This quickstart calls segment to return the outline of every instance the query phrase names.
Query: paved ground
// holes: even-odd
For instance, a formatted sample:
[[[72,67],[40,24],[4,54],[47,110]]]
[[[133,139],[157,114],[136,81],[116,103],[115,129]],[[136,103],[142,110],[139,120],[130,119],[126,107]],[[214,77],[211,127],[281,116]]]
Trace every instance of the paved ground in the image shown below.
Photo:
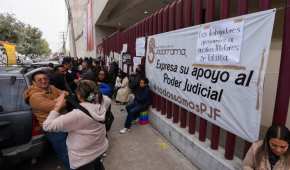
[[[134,125],[132,128],[132,131],[126,134],[120,134],[119,131],[123,126],[124,121],[126,114],[125,110],[121,111],[121,109],[124,109],[124,106],[117,105],[113,104],[112,109],[115,116],[115,120],[112,128],[109,134],[110,147],[107,153],[108,156],[105,158],[104,162],[106,170],[196,170],[197,168],[190,163],[182,154],[171,145],[156,131],[149,125],[142,126],[138,125]],[[45,155],[42,158],[38,159],[36,163],[32,164],[29,162],[24,163],[18,166],[13,168],[9,168],[9,170],[64,170],[61,165],[61,164],[56,158],[53,152],[47,151]]]
[[[116,120],[109,135],[110,144],[110,148],[108,152],[108,156],[105,160],[105,167],[109,170],[193,170],[197,169],[178,151],[171,145],[156,131],[149,125],[142,126],[138,125],[134,125],[132,128],[132,131],[126,134],[120,134],[119,131],[123,126],[124,121],[126,116],[126,111],[119,111],[124,107],[117,105],[113,105],[112,110],[114,111],[115,119]]]

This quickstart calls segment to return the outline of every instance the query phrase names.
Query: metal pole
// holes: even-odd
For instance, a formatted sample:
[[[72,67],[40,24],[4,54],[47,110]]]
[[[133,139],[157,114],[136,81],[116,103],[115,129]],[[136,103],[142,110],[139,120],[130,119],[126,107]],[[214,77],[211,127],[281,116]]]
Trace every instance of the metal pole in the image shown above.
[[[60,37],[62,41],[62,51],[65,56],[66,54],[66,33],[64,32],[60,32],[60,36],[62,37]]]
[[[290,90],[289,92],[290,78],[289,70],[290,58],[290,28],[290,7],[289,9],[290,4],[290,0],[287,0],[285,5],[286,5],[284,17],[284,26],[283,41],[281,58],[280,65],[279,77],[277,90],[275,106],[273,118],[273,124],[285,125],[287,119],[289,102]]]

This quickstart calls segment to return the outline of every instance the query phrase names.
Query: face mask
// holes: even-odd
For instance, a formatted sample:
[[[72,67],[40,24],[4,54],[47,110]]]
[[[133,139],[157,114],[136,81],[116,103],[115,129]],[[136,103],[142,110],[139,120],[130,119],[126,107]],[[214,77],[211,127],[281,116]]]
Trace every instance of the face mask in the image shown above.
[[[94,93],[90,93],[86,100],[89,102],[92,102],[96,100],[96,95]]]

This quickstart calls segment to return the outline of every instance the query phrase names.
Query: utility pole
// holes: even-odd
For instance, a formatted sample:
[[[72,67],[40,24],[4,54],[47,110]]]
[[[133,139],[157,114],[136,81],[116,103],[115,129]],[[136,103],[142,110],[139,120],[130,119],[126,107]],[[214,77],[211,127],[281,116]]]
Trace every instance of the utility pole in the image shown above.
[[[66,53],[66,36],[67,38],[66,32],[60,32],[60,38],[62,42],[62,51],[65,56]]]
[[[78,57],[76,48],[75,35],[74,27],[73,23],[73,19],[71,11],[71,9],[70,5],[69,0],[65,0],[66,5],[68,12],[68,26],[71,25],[71,33],[72,39],[73,53],[76,55],[73,57]]]

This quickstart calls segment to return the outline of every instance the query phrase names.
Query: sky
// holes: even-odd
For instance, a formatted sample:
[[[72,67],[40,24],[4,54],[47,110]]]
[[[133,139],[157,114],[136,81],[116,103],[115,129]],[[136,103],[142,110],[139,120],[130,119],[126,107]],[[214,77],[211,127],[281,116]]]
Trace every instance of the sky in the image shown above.
[[[55,52],[59,51],[61,47],[61,32],[67,32],[67,12],[65,4],[65,0],[0,0],[0,13],[13,13],[17,19],[25,23],[38,28],[42,31],[43,37],[47,40],[52,51]]]

